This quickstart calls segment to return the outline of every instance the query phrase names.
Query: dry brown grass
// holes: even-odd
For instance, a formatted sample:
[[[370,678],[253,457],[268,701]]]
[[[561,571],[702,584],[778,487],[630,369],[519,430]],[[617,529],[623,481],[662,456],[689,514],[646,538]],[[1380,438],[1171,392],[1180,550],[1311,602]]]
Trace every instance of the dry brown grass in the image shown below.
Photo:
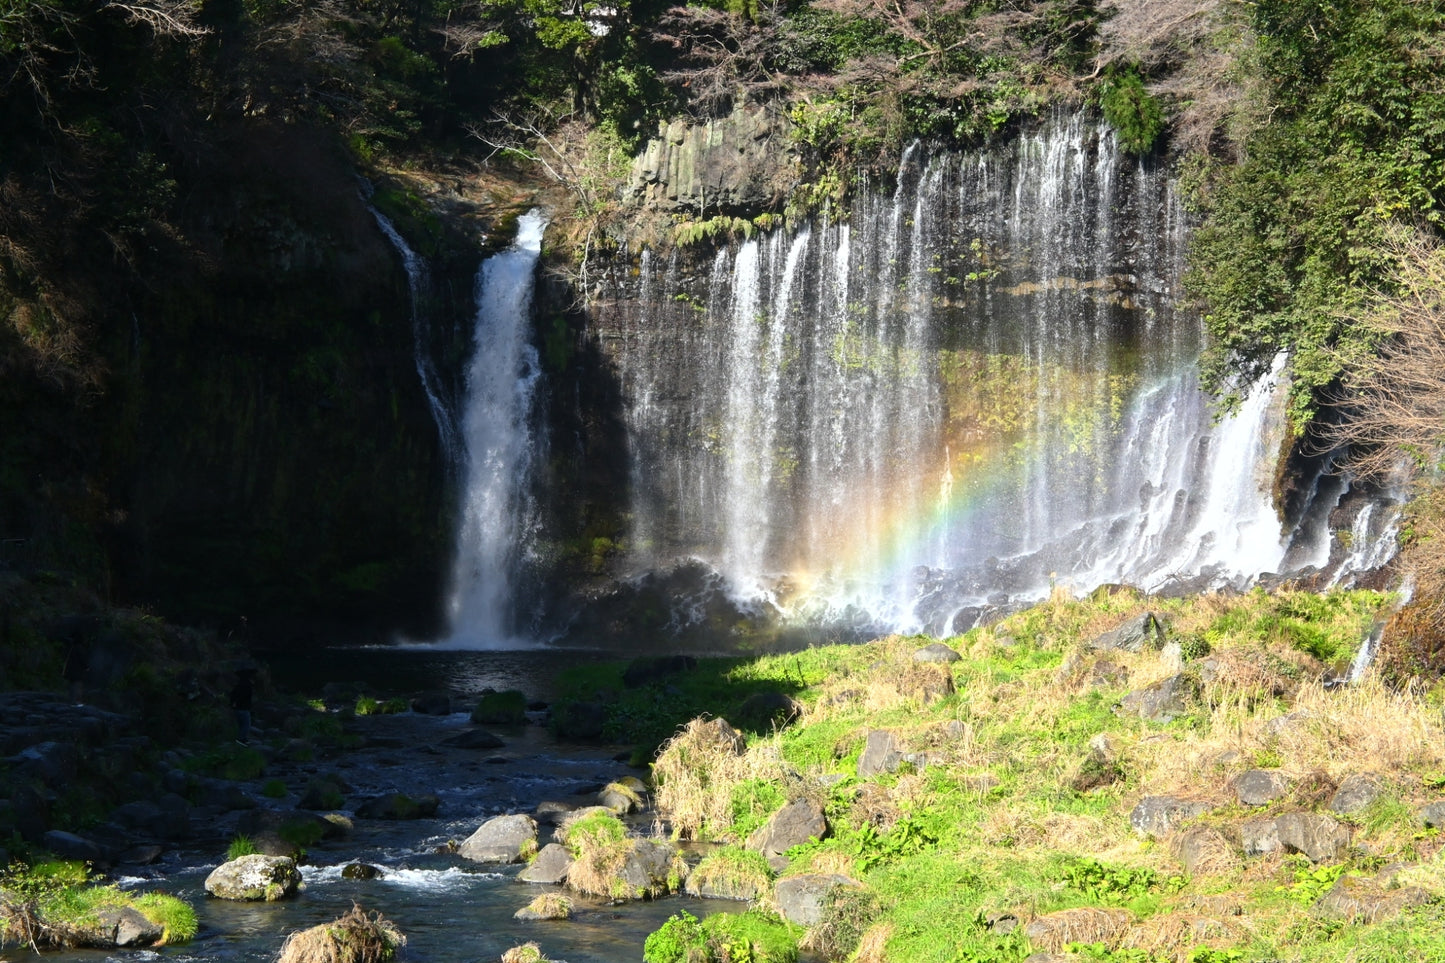
[[[886,945],[893,932],[893,925],[889,923],[879,923],[870,927],[863,935],[854,954],[851,958],[852,963],[887,963]]]
[[[1122,945],[1145,950],[1151,954],[1184,963],[1197,947],[1221,949],[1233,946],[1247,937],[1249,932],[1242,919],[1211,916],[1185,911],[1174,911],[1160,914],[1129,930],[1122,940]]]
[[[669,822],[674,838],[722,841],[736,841],[732,833],[732,795],[736,786],[751,779],[785,781],[785,771],[776,753],[764,745],[740,753],[730,739],[719,736],[716,720],[694,719],[664,746],[652,768],[656,788],[654,800],[660,817]]]
[[[1084,907],[1059,911],[1038,917],[1028,924],[1025,931],[1034,947],[1057,953],[1070,943],[1103,943],[1110,947],[1117,947],[1128,929],[1132,918],[1128,910]]]
[[[398,948],[407,941],[397,928],[378,913],[369,915],[358,905],[354,904],[351,910],[330,924],[323,924],[293,933],[283,946],[277,963],[389,963],[396,958]]]
[[[627,894],[617,891],[620,886],[626,889],[619,877],[634,847],[634,841],[625,835],[625,829],[615,820],[591,819],[579,820],[570,827],[566,844],[574,857],[574,861],[566,876],[569,887],[585,894],[607,898],[614,898]]]

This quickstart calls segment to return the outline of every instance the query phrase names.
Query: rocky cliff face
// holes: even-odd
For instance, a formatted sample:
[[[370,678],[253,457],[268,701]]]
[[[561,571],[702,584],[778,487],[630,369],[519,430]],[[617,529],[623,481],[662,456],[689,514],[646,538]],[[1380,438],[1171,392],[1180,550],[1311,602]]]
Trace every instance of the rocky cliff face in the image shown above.
[[[665,212],[730,213],[759,210],[778,205],[800,176],[799,158],[787,134],[792,124],[779,105],[744,105],[726,117],[692,125],[681,119],[659,125],[658,133],[634,162],[625,197],[634,203]]]

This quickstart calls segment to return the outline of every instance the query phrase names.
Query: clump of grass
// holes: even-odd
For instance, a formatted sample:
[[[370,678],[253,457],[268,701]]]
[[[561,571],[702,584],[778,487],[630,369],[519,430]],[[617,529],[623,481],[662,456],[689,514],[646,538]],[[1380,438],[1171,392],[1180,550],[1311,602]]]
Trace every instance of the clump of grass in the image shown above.
[[[545,893],[534,898],[527,906],[526,910],[544,919],[569,919],[573,910],[573,901],[568,897],[558,893]]]
[[[263,795],[269,798],[276,799],[284,798],[288,791],[287,787],[284,781],[280,779],[270,779],[262,787],[261,791]]]
[[[484,693],[471,713],[471,721],[483,725],[521,725],[525,723],[526,695],[517,689],[504,691]]]
[[[774,873],[761,853],[736,846],[729,846],[708,854],[697,864],[688,877],[689,893],[705,888],[719,896],[736,899],[753,900],[768,894]]]
[[[369,915],[358,905],[354,904],[351,910],[333,922],[292,933],[283,946],[276,963],[390,963],[397,958],[398,950],[407,940],[397,927],[378,913]]]
[[[773,916],[755,911],[742,914],[718,913],[700,922],[691,914],[684,911],[673,916],[647,938],[643,951],[643,963],[734,963],[741,960],[750,963],[795,963],[798,957],[796,931]]]
[[[544,955],[539,945],[533,941],[507,949],[501,956],[501,963],[552,963],[551,959]]]
[[[662,748],[653,767],[656,803],[659,810],[667,814],[674,837],[704,840],[738,840],[734,827],[734,796],[739,786],[751,780],[772,783],[782,780],[784,773],[777,759],[768,754],[740,749],[725,721],[699,718],[692,721]]]
[[[133,906],[151,921],[163,927],[164,934],[160,942],[164,944],[187,942],[194,938],[198,930],[198,922],[194,909],[186,902],[170,894],[151,892],[137,897]]]
[[[256,854],[260,852],[254,841],[247,835],[238,835],[232,839],[228,847],[226,857],[227,861],[233,861],[244,856]]]
[[[633,841],[628,837],[626,828],[616,816],[606,812],[592,812],[565,825],[565,844],[575,861],[567,876],[569,886],[585,894],[610,898],[619,898],[628,895],[618,876],[633,848]]]

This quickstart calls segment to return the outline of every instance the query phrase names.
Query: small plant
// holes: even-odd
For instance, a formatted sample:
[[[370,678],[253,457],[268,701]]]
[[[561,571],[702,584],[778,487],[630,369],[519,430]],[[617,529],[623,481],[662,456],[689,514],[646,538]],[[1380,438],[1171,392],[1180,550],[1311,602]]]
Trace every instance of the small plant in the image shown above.
[[[227,860],[232,861],[248,855],[253,855],[260,852],[252,839],[248,836],[239,835],[230,842],[227,851]]]
[[[396,958],[399,947],[405,944],[406,939],[394,925],[379,914],[369,915],[357,904],[352,909],[332,923],[319,925],[293,933],[283,946],[277,963],[307,963],[318,960],[331,960],[340,963],[389,963]]]
[[[1306,865],[1296,869],[1293,882],[1279,888],[1291,901],[1304,906],[1312,905],[1334,886],[1347,869],[1347,865],[1343,863],[1331,866],[1318,866]]]
[[[287,794],[288,790],[284,781],[280,779],[270,779],[263,785],[261,793],[268,798],[277,799],[284,798]]]
[[[524,693],[516,690],[484,693],[471,713],[471,722],[486,725],[520,725],[526,722],[525,712],[526,700]]]
[[[188,903],[170,894],[151,892],[137,897],[133,906],[149,920],[162,926],[163,934],[160,943],[167,944],[186,942],[194,938],[198,930],[198,921],[194,910]]]

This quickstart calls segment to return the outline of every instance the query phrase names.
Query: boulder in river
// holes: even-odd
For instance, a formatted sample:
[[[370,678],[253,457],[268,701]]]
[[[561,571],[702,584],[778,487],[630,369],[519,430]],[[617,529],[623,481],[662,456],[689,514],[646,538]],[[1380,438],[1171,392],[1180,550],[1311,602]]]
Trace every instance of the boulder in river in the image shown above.
[[[301,877],[294,860],[288,857],[269,856],[261,854],[251,854],[230,861],[214,869],[204,882],[207,893],[218,898],[239,901],[261,901],[272,902],[294,897],[299,890]]]
[[[530,816],[523,814],[510,814],[498,816],[486,821],[463,842],[458,850],[459,855],[470,860],[487,863],[513,863],[521,861],[524,847],[535,847],[537,839],[537,824]]]

